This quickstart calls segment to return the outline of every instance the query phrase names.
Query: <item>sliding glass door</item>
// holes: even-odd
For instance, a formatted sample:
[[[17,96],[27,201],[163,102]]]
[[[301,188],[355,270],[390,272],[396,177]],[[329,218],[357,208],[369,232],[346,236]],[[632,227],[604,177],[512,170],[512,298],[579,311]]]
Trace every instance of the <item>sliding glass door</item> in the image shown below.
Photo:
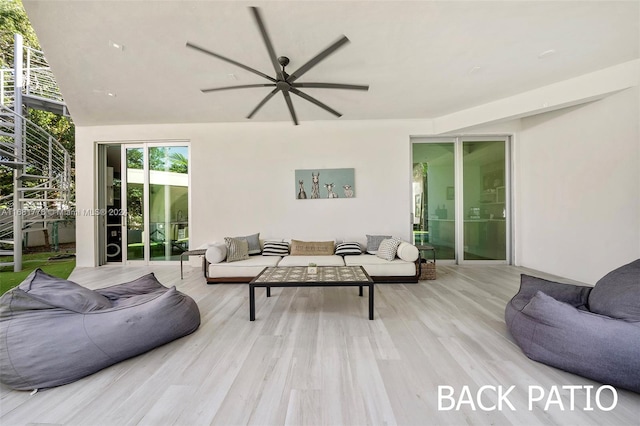
[[[412,141],[413,232],[415,244],[428,244],[434,246],[438,259],[461,261],[484,260],[509,262],[510,235],[509,231],[509,147],[507,138],[417,138]]]
[[[188,145],[165,145],[147,143],[140,145],[127,145],[123,152],[123,164],[126,164],[126,172],[122,187],[122,194],[126,208],[126,217],[124,233],[126,240],[126,260],[149,262],[179,260],[180,254],[189,248],[189,204]]]
[[[463,228],[463,260],[507,260],[506,245],[507,234],[506,229],[507,209],[506,200],[506,141],[467,140],[462,139],[462,170],[463,198],[462,202]]]
[[[441,141],[429,143],[413,143],[413,190],[414,210],[413,231],[415,244],[428,244],[436,247],[437,259],[455,259],[456,246],[455,229],[455,147],[453,141]]]

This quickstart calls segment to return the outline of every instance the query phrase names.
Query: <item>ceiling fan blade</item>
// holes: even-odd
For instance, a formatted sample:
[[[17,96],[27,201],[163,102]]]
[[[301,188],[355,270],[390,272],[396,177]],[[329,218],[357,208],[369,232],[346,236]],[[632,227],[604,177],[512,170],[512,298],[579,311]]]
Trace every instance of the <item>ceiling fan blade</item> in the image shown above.
[[[298,125],[298,121],[296,115],[291,98],[288,92],[288,91],[283,90],[282,92],[284,96],[286,102],[292,118],[294,125]]]
[[[271,99],[280,89],[276,88],[276,89],[272,90],[252,111],[246,118],[251,119],[263,105]]]
[[[342,114],[336,111],[323,103],[312,97],[294,88],[290,88],[290,92],[291,92],[312,103],[338,117],[342,117]]]
[[[227,90],[245,88],[266,87],[272,87],[276,85],[273,83],[265,83],[263,84],[256,84],[242,85],[223,87],[218,88],[202,89],[200,90],[204,93]]]
[[[257,24],[265,44],[271,61],[275,71],[278,78],[283,79],[282,72],[277,59],[273,45],[270,39],[268,34],[260,12],[257,7],[249,7],[252,11]]]
[[[287,78],[287,82],[292,83],[297,79],[331,54],[339,48],[350,41],[344,34],[343,36],[333,43],[328,47],[310,60],[293,73]]]
[[[335,83],[293,83],[292,86],[298,88],[316,88],[337,89],[358,90],[362,90],[367,91],[370,87],[367,85],[339,84]]]
[[[275,79],[257,70],[245,65],[231,59],[210,51],[206,49],[189,42],[187,42],[186,46],[204,53],[208,54],[217,58],[225,61],[242,68],[246,70],[261,76],[273,82],[277,82]]]

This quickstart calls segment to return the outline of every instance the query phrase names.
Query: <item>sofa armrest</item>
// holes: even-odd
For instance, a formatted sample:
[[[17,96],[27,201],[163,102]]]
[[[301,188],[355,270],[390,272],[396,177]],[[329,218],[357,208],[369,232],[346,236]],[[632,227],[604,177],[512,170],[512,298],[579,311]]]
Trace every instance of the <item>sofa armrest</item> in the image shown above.
[[[555,282],[532,276],[521,274],[521,282],[519,291],[512,299],[510,303],[518,310],[522,310],[530,301],[534,297],[538,291],[542,292],[556,300],[570,305],[576,308],[584,310],[587,308],[588,296],[593,287],[575,285]]]

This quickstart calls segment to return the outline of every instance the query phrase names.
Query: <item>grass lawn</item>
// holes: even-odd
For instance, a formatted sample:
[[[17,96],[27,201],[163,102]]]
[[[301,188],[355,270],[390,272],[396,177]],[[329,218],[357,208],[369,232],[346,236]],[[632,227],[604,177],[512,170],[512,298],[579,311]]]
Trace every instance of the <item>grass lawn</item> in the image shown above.
[[[0,268],[0,295],[18,285],[32,272],[37,268],[41,268],[46,273],[62,278],[68,278],[75,266],[75,257],[71,257],[54,260],[49,260],[49,258],[66,254],[58,252],[42,252],[44,253],[23,254],[23,270],[19,272],[13,272],[13,266],[9,266]],[[12,261],[11,257],[3,258],[3,261]]]

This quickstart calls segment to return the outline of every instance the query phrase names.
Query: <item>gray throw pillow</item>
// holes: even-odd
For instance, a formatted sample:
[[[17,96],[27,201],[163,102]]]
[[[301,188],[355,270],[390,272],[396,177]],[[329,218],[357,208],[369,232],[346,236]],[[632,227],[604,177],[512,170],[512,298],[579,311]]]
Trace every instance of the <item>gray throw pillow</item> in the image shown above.
[[[258,233],[246,236],[234,237],[237,238],[242,238],[247,240],[248,244],[248,253],[249,255],[256,254],[260,254],[261,252],[261,248],[259,238],[260,233]]]
[[[366,248],[367,253],[372,254],[376,254],[380,245],[380,244],[383,240],[392,238],[392,236],[388,235],[366,235],[367,241],[367,250]]]
[[[599,314],[628,321],[636,322],[640,322],[640,259],[620,267],[612,271],[599,280],[591,292],[588,299],[590,311]]]

